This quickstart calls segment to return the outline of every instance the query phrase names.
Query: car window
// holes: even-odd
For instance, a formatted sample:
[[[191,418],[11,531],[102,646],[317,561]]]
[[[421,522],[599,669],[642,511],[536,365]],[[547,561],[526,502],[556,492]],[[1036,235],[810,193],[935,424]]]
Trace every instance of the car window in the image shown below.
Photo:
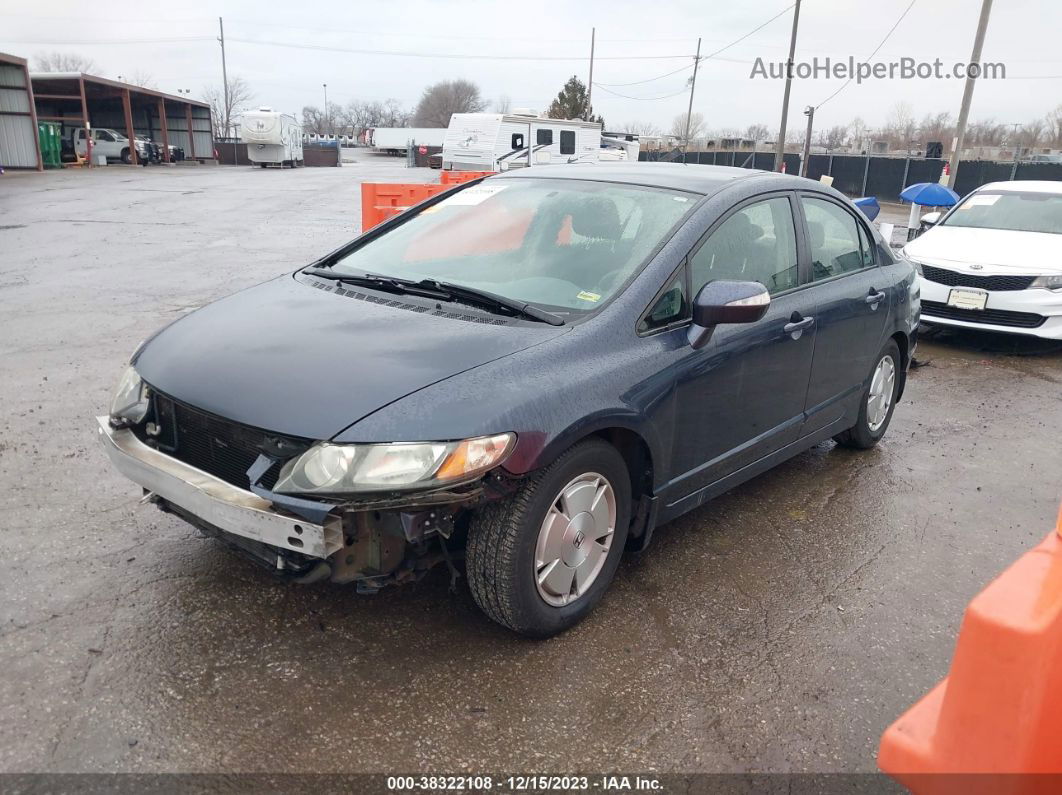
[[[972,194],[953,212],[941,224],[952,227],[965,227],[1062,234],[1062,194],[1052,193],[1017,191],[996,192],[979,191]]]
[[[873,240],[869,235],[865,227],[862,223],[858,223],[857,226],[861,244],[863,263],[865,267],[870,267],[876,264],[875,246]]]
[[[859,270],[867,265],[856,219],[839,205],[826,200],[806,196],[801,198],[807,222],[812,265],[812,280],[820,280]]]
[[[772,294],[795,287],[799,284],[799,275],[794,223],[789,200],[784,197],[776,197],[752,204],[736,212],[720,225],[691,258],[693,289],[694,296],[705,283],[718,280],[756,281],[764,285]]]
[[[107,132],[102,130],[98,132],[98,139],[105,142],[113,142],[114,140],[112,136]]]
[[[362,274],[367,272],[417,280],[428,278],[468,286],[558,310],[592,311],[618,291],[697,203],[694,196],[676,191],[570,179],[511,178],[487,180],[461,189],[345,255],[335,266],[336,272]]]
[[[658,297],[649,311],[643,316],[638,326],[638,333],[645,333],[655,329],[662,328],[688,317],[690,309],[689,299],[686,288],[686,271],[684,266],[678,270],[662,294]]]

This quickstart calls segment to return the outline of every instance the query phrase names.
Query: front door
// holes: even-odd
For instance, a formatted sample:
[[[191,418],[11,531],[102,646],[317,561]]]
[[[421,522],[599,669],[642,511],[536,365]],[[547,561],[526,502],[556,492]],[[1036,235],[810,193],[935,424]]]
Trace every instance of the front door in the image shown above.
[[[875,252],[862,221],[839,203],[818,195],[804,194],[800,201],[806,223],[811,266],[809,291],[816,301],[817,333],[814,360],[806,404],[807,420],[804,433],[812,433],[840,420],[855,407],[876,356],[881,347],[889,311],[890,291],[886,289],[885,275],[877,265]]]
[[[815,308],[806,289],[802,290],[794,219],[795,197],[785,193],[755,198],[734,209],[688,257],[694,297],[704,283],[715,280],[757,281],[765,285],[773,297],[766,315],[754,324],[719,325],[704,348],[690,351],[678,368],[672,470],[677,475],[671,486],[676,496],[693,493],[795,440],[800,433],[816,338]]]

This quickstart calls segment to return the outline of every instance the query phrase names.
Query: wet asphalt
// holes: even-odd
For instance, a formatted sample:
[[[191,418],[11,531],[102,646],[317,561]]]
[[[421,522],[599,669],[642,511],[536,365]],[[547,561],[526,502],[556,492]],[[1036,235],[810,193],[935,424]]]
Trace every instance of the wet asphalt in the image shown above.
[[[354,236],[361,180],[433,182],[437,175],[386,160],[296,171],[187,167],[6,175],[0,179],[0,672],[0,771],[327,772],[871,771],[883,728],[946,673],[964,606],[990,579],[1053,527],[1061,496],[1062,348],[1004,336],[947,333],[921,343],[915,370],[885,440],[871,452],[852,452],[823,444],[657,531],[648,554],[625,562],[597,613],[570,632],[542,643],[516,638],[480,615],[462,581],[452,594],[444,569],[413,586],[359,597],[351,587],[285,585],[151,506],[138,506],[139,489],[111,469],[95,439],[93,416],[104,413],[121,368],[140,339],[181,313],[306,262]]]

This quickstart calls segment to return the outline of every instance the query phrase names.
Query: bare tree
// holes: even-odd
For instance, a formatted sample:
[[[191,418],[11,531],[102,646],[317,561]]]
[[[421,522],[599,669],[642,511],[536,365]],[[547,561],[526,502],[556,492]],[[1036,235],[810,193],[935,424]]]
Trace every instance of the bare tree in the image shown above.
[[[935,114],[927,114],[919,125],[919,134],[925,142],[950,142],[955,135],[955,125],[949,112],[939,112]]]
[[[153,90],[158,90],[158,85],[154,78],[150,73],[140,70],[136,70],[128,81],[134,85]]]
[[[75,53],[54,52],[38,53],[33,60],[33,71],[48,72],[70,72],[91,73],[99,70],[96,63],[89,58]]]
[[[750,125],[746,128],[745,135],[746,138],[757,142],[767,140],[771,135],[770,129],[764,124],[758,123]]]
[[[891,146],[907,147],[916,135],[917,127],[913,114],[913,108],[909,102],[900,100],[891,109],[885,125],[885,136]]]
[[[660,129],[652,122],[635,120],[624,123],[620,128],[622,132],[649,137],[660,135]]]
[[[848,137],[848,128],[843,125],[838,125],[829,128],[822,133],[821,138],[822,145],[829,150],[836,150],[844,145]]]
[[[1045,119],[1037,119],[1023,125],[1018,134],[1017,138],[1021,145],[1027,147],[1034,147],[1042,143],[1048,133],[1047,125]]]
[[[1045,121],[1047,129],[1045,135],[1045,140],[1055,146],[1062,146],[1062,104],[1060,104],[1047,114]]]
[[[862,118],[857,116],[847,126],[849,138],[854,146],[861,152],[866,149],[869,130],[866,123]]]
[[[315,106],[304,106],[302,110],[302,124],[304,132],[318,134],[334,133],[337,126],[341,128],[347,126],[346,121],[346,110],[338,105],[330,102],[327,113],[322,109]]]
[[[234,76],[228,79],[228,87],[227,104],[225,93],[220,86],[207,86],[203,91],[203,97],[210,106],[215,139],[228,137],[234,121],[247,107],[254,95],[246,81],[242,77]]]
[[[689,118],[689,136],[691,140],[701,137],[705,130],[705,121],[703,115],[695,112]],[[681,139],[686,136],[687,126],[687,113],[682,113],[673,119],[670,130],[670,134]]]
[[[510,113],[511,109],[511,99],[508,95],[502,94],[495,100],[494,107],[494,112],[506,114]]]
[[[487,104],[482,98],[478,87],[470,81],[460,79],[449,81],[441,81],[425,88],[413,115],[414,127],[447,127],[453,113],[481,112]]]

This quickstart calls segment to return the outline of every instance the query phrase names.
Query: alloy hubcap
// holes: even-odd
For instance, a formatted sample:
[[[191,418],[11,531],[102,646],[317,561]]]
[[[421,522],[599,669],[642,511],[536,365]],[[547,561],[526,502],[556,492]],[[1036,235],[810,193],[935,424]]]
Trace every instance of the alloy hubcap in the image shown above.
[[[872,377],[867,403],[867,417],[869,429],[874,432],[881,428],[884,423],[893,399],[896,369],[892,356],[886,355],[878,363]]]
[[[559,607],[570,604],[585,594],[599,575],[608,556],[615,530],[617,511],[614,491],[607,479],[596,473],[586,473],[573,479],[557,495],[540,527],[535,552],[535,581],[540,596],[550,605]]]

